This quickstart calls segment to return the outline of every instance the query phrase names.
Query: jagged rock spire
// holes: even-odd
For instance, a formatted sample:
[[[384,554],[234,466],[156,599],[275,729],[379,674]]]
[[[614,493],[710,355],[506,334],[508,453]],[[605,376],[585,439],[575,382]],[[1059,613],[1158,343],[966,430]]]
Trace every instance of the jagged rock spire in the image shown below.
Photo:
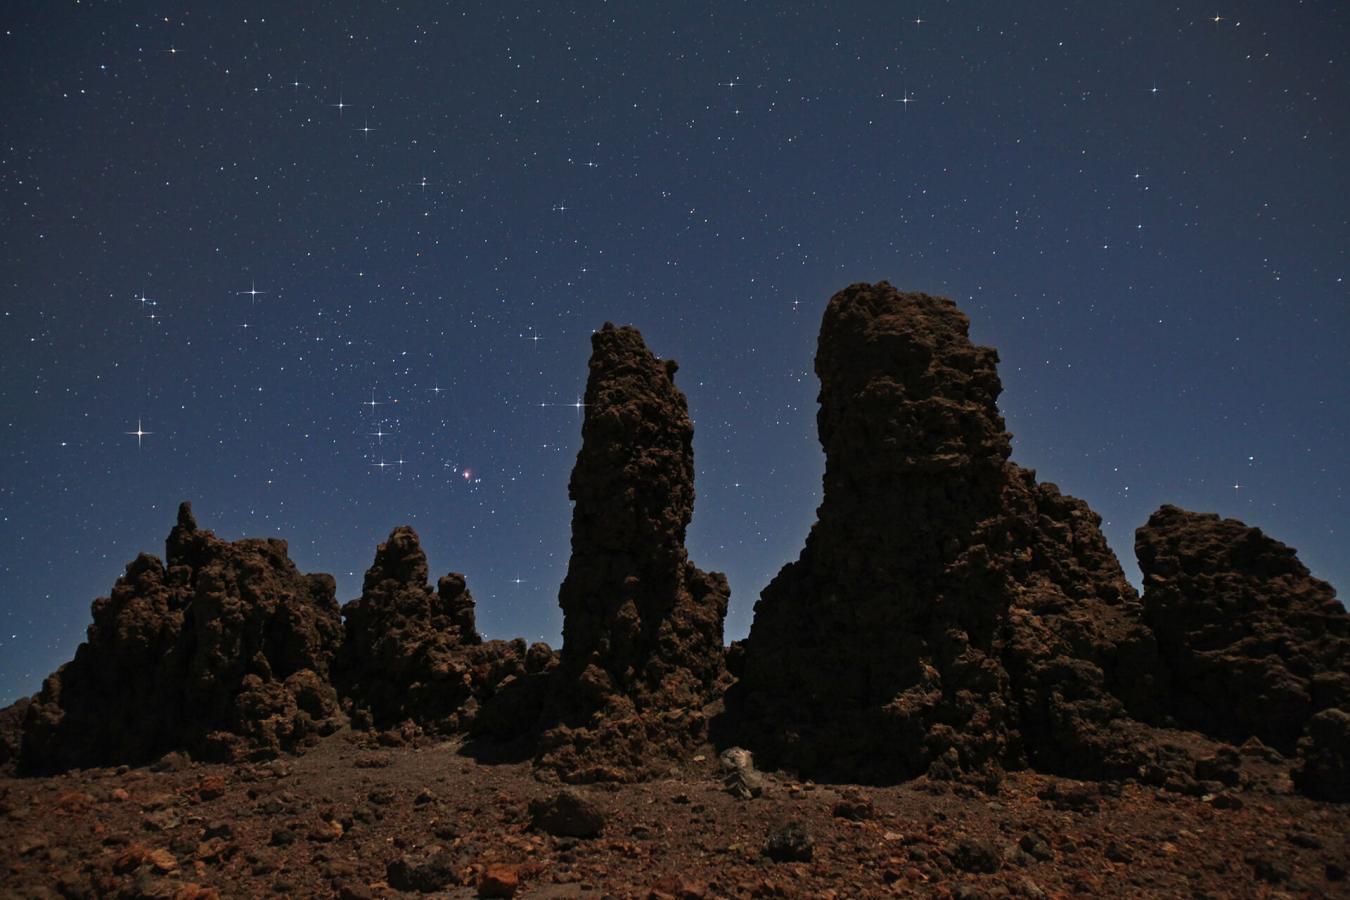
[[[699,571],[688,559],[683,542],[694,504],[693,429],[684,395],[674,386],[675,362],[653,357],[636,329],[607,324],[593,336],[581,447],[568,487],[573,503],[571,560],[559,597],[564,616],[561,661],[547,715],[558,720],[542,740],[540,761],[573,780],[633,777],[654,760],[675,759],[703,734],[702,709],[723,673],[722,625],[729,592],[723,575]]]

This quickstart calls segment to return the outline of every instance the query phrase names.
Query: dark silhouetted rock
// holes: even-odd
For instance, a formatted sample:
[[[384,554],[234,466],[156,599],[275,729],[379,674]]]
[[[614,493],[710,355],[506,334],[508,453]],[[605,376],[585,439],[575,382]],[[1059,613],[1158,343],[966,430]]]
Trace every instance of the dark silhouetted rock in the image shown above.
[[[1350,620],[1330,585],[1311,576],[1293,549],[1236,520],[1163,505],[1136,534],[1136,551],[1143,576],[1145,615],[1173,677],[1172,707],[1179,723],[1238,744],[1252,735],[1290,755],[1312,714],[1332,706],[1350,710]]]
[[[768,835],[762,850],[764,856],[778,862],[809,862],[814,855],[815,840],[804,823],[797,821],[792,821],[773,829]]]
[[[438,850],[427,855],[415,856],[404,856],[391,861],[386,865],[386,877],[389,885],[401,891],[425,893],[432,893],[444,890],[458,881],[456,873],[456,858],[446,851]]]
[[[1313,798],[1341,802],[1350,802],[1350,713],[1340,708],[1331,708],[1320,711],[1310,718],[1305,727],[1305,734],[1298,744],[1298,761],[1292,773],[1294,783],[1301,792]]]
[[[23,698],[15,703],[0,710],[0,774],[12,772],[17,765],[22,745],[23,725],[28,709],[34,698]]]
[[[729,595],[723,575],[699,571],[688,559],[683,541],[694,503],[693,431],[684,396],[673,384],[676,363],[654,358],[635,329],[606,324],[592,339],[581,448],[568,487],[573,504],[571,560],[559,595],[564,617],[562,657],[554,679],[537,761],[569,781],[625,780],[660,770],[706,736],[705,708],[724,675],[722,627]]]
[[[565,789],[549,797],[532,800],[529,805],[532,828],[559,837],[571,837],[587,839],[597,837],[603,832],[606,819],[602,811],[591,801],[574,790]]]
[[[475,628],[474,602],[463,576],[455,572],[441,577],[435,590],[428,582],[428,565],[415,530],[400,525],[377,550],[374,562],[366,573],[361,597],[343,606],[347,636],[334,668],[334,679],[343,695],[352,699],[354,722],[384,730],[407,724],[410,729],[445,734],[468,730],[483,702],[494,695],[501,685],[526,676],[531,669],[524,641],[483,641]],[[553,662],[547,646],[542,644],[545,659],[534,661],[536,671]]]
[[[1007,461],[1011,441],[995,404],[1000,391],[996,351],[970,343],[967,319],[949,299],[899,292],[884,283],[853,285],[831,298],[822,323],[815,369],[821,381],[818,427],[826,458],[823,501],[800,558],[784,568],[760,596],[750,634],[737,656],[742,675],[728,699],[727,726],[771,765],[798,769],[804,776],[832,780],[895,781],[925,773],[992,784],[1006,765],[1030,761],[1049,770],[1084,776],[1131,773],[1150,756],[1137,725],[1125,716],[1125,702],[1144,716],[1157,705],[1159,665],[1151,635],[1141,622],[1139,604],[1088,507]]]
[[[274,539],[227,542],[198,529],[186,502],[166,543],[167,565],[144,553],[131,562],[109,596],[95,601],[87,639],[73,659],[48,678],[25,714],[21,758],[23,769],[40,772],[108,764],[147,762],[174,748],[210,758],[263,757],[297,749],[340,726],[341,716],[328,668],[341,639],[341,622],[331,576],[301,574],[287,556],[287,543]]]

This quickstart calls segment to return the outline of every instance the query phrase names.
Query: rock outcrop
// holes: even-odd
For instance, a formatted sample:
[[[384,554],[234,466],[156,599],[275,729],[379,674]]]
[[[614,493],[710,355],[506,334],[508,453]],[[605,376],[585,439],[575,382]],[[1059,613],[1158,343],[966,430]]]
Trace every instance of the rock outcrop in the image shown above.
[[[1300,791],[1313,798],[1338,802],[1350,802],[1350,712],[1333,706],[1323,710],[1311,717],[1305,725],[1304,734],[1298,744],[1298,761],[1292,772],[1292,780]]]
[[[1136,550],[1144,580],[1144,610],[1174,684],[1169,706],[1179,724],[1236,743],[1253,736],[1287,754],[1300,756],[1293,774],[1300,791],[1322,799],[1350,801],[1350,618],[1329,584],[1313,577],[1290,547],[1239,521],[1163,505],[1136,534]]]
[[[707,734],[704,710],[724,675],[722,630],[729,590],[722,574],[701,572],[688,560],[683,541],[694,503],[693,430],[684,395],[673,384],[676,363],[654,358],[635,329],[607,324],[593,336],[581,447],[568,487],[573,504],[571,560],[559,596],[564,618],[560,664],[552,680],[537,762],[569,781],[626,780],[667,767]]]
[[[1236,520],[1163,505],[1136,534],[1136,551],[1143,576],[1145,618],[1156,634],[1165,664],[1174,676],[1170,702],[1179,724],[1237,743],[1252,735],[1290,755],[1310,716],[1331,706],[1350,710],[1350,619],[1330,585],[1311,576],[1293,549]]]
[[[818,428],[826,457],[823,501],[800,558],[785,567],[761,595],[749,636],[736,655],[740,678],[728,699],[727,727],[770,765],[795,768],[808,778],[889,782],[924,774],[996,783],[1004,765],[1028,762],[1071,775],[1133,774],[1149,755],[1118,694],[1143,714],[1156,705],[1160,688],[1156,649],[1140,618],[1138,599],[1100,533],[1100,519],[1084,505],[1009,462],[1010,439],[995,403],[1001,390],[995,350],[970,343],[967,318],[947,299],[903,293],[885,283],[852,285],[832,298],[824,315],[815,367],[821,382]]]
[[[19,762],[23,771],[44,772],[99,765],[146,762],[172,749],[208,758],[262,757],[295,749],[339,727],[342,720],[335,693],[329,681],[329,665],[341,639],[342,626],[331,576],[301,574],[288,557],[286,542],[275,539],[226,542],[198,528],[186,502],[166,543],[166,563],[144,553],[129,564],[110,595],[93,602],[93,623],[73,660],[48,677],[24,714]]]
[[[399,728],[445,735],[469,730],[482,704],[502,687],[547,667],[554,657],[545,644],[527,650],[524,640],[484,642],[475,627],[475,605],[463,575],[454,572],[441,577],[435,590],[428,582],[428,564],[415,530],[400,525],[377,550],[373,564],[366,572],[361,597],[343,606],[347,636],[334,668],[334,680],[343,696],[351,700],[353,724],[381,729]]]

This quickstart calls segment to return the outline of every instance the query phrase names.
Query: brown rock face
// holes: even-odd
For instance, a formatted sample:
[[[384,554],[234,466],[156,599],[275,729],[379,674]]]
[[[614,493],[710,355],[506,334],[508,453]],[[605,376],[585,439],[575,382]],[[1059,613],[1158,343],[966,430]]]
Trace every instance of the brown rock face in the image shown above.
[[[119,763],[142,763],[174,748],[213,758],[264,756],[292,750],[339,727],[342,718],[327,674],[343,628],[330,575],[302,575],[288,558],[285,541],[248,539],[229,543],[198,529],[186,502],[166,543],[167,566],[146,553],[131,562],[109,596],[95,601],[88,636],[72,660],[48,678],[24,715],[20,764],[25,771],[42,772]]]
[[[899,292],[884,282],[853,285],[831,298],[822,325],[815,368],[821,382],[818,426],[826,457],[823,501],[800,558],[784,568],[762,594],[738,665],[744,672],[728,699],[728,724],[771,765],[794,767],[805,776],[835,780],[892,781],[927,773],[995,782],[1004,764],[1030,761],[1049,769],[1080,774],[1132,771],[1143,760],[1138,736],[1113,688],[1144,712],[1158,691],[1156,650],[1139,620],[1138,601],[1099,531],[1100,519],[1083,504],[1007,461],[1011,442],[995,404],[1000,391],[996,351],[970,343],[967,319],[949,299]]]
[[[483,641],[475,628],[475,604],[462,575],[453,572],[440,578],[436,589],[429,584],[427,560],[414,529],[400,525],[377,550],[374,562],[366,573],[361,597],[343,606],[347,635],[335,667],[334,679],[343,695],[352,699],[354,723],[385,729],[411,722],[413,727],[444,735],[468,729],[482,704],[503,684],[540,668],[553,657],[545,645],[529,654],[523,641]]]
[[[677,364],[654,358],[635,329],[607,324],[593,335],[582,444],[568,489],[574,503],[571,560],[559,597],[564,616],[563,645],[546,717],[553,720],[542,738],[538,761],[572,781],[631,778],[680,755],[705,733],[704,707],[724,673],[722,629],[729,591],[723,575],[699,571],[688,559],[683,542],[694,504],[692,434],[685,398],[672,381]]]
[[[1293,549],[1236,520],[1163,506],[1136,533],[1136,550],[1144,579],[1144,611],[1173,677],[1172,707],[1180,724],[1238,743],[1252,735],[1288,754],[1293,751],[1310,717],[1329,707],[1350,710],[1350,619],[1330,585],[1311,576]]]

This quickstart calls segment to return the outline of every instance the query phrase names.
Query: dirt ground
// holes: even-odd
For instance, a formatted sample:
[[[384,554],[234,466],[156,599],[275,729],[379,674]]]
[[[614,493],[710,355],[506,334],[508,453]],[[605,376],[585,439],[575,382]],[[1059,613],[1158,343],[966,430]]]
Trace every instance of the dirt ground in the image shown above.
[[[253,765],[201,765],[172,754],[150,768],[93,769],[47,778],[0,780],[0,897],[384,897],[406,892],[449,897],[858,897],[895,895],[945,897],[1350,897],[1350,806],[1316,802],[1291,794],[1286,765],[1273,758],[1243,757],[1244,787],[1192,797],[1132,783],[1078,783],[1025,772],[1011,774],[995,795],[925,779],[890,787],[825,786],[765,773],[755,798],[729,789],[716,752],[709,748],[667,779],[632,785],[594,785],[575,789],[601,813],[604,831],[596,837],[555,836],[533,822],[529,803],[556,795],[560,786],[539,781],[528,763],[485,765],[468,758],[455,743],[387,747],[343,731],[302,756]]]

